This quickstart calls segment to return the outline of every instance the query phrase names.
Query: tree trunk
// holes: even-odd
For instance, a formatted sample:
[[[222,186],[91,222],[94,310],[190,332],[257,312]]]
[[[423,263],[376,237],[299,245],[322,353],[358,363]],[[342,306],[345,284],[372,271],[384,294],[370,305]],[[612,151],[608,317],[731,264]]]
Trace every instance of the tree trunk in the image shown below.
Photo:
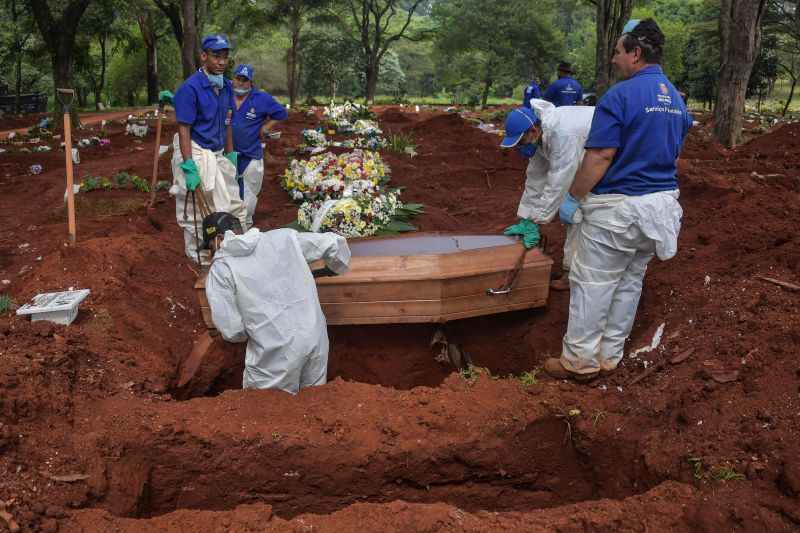
[[[714,117],[715,121],[714,134],[719,143],[730,148],[735,146],[741,142],[742,123],[747,87],[753,65],[759,52],[761,33],[761,21],[766,5],[766,0],[721,0],[721,6],[719,23],[721,39],[721,64]]]
[[[145,46],[146,60],[147,94],[147,104],[153,104],[157,103],[159,86],[157,56],[157,38],[153,24],[153,19],[151,11],[146,9],[136,17]]]
[[[184,79],[189,77],[197,71],[199,67],[199,56],[198,52],[199,48],[196,24],[196,13],[194,0],[182,0],[183,33],[182,34],[183,40],[181,44],[181,57]]]
[[[22,78],[21,74],[22,58],[22,53],[20,50],[17,56],[16,60],[15,75],[15,105],[14,107],[16,115],[21,113],[21,100]]]
[[[481,108],[486,108],[490,91],[493,81],[491,77],[487,77],[484,81],[484,88],[482,92],[481,103]]]
[[[365,75],[366,81],[365,90],[365,100],[368,105],[373,105],[377,86],[379,71],[379,60],[375,57],[367,57],[367,64],[365,67]]]
[[[614,79],[613,69],[611,61],[616,43],[622,32],[622,28],[631,16],[632,8],[632,0],[597,0],[596,5],[596,90],[599,97],[608,89]]]
[[[298,52],[300,40],[301,22],[299,15],[292,15],[290,19],[290,45],[287,51],[287,62],[286,66],[287,72],[287,89],[289,94],[290,106],[295,106],[298,95]]]
[[[101,35],[98,37],[101,53],[101,68],[99,82],[93,86],[95,98],[95,106],[98,111],[101,109],[102,95],[105,83],[105,78],[107,59],[107,35]]]
[[[784,118],[788,110],[793,99],[794,94],[797,82],[797,76],[790,74],[792,82],[791,81],[790,91],[783,109],[781,114]]]

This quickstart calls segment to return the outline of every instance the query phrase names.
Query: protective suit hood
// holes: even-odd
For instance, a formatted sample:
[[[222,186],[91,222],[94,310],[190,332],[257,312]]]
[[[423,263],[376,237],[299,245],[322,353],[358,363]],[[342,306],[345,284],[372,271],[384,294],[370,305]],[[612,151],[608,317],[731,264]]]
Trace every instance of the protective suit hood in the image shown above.
[[[216,256],[216,257],[237,256],[247,256],[252,254],[255,250],[260,239],[260,231],[256,228],[252,228],[242,235],[237,235],[230,230],[226,231],[221,247]]]
[[[534,98],[530,100],[531,106],[534,111],[543,123],[547,122],[545,117],[557,107],[554,104],[546,100]]]

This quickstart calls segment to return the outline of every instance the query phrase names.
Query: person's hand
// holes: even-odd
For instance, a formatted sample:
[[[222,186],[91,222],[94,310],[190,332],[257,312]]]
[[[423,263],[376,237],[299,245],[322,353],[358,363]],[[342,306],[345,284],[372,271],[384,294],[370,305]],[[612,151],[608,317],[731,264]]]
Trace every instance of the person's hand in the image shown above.
[[[187,190],[194,191],[200,183],[200,177],[198,169],[195,162],[191,159],[186,159],[180,166],[184,174]]]
[[[575,216],[580,207],[580,203],[568,192],[559,209],[559,217],[562,222],[566,224],[572,224],[578,222]]]
[[[159,91],[158,100],[161,105],[173,105],[174,94],[170,91],[167,90]]]
[[[234,151],[232,151],[224,155],[224,157],[230,161],[234,166],[235,167],[237,167],[238,159],[238,152]]]
[[[504,234],[511,236],[516,235],[521,236],[523,244],[527,249],[537,246],[540,240],[540,235],[539,226],[535,223],[528,219],[520,219],[517,224],[510,226],[505,229]]]

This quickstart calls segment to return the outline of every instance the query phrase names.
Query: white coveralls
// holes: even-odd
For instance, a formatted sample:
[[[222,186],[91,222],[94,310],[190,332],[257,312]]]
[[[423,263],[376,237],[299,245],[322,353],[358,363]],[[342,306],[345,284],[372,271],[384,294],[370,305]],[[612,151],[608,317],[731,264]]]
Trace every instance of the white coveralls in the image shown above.
[[[682,209],[678,202],[679,192],[674,190],[638,196],[615,194],[588,195],[580,208],[583,218],[581,224],[572,224],[577,227],[576,250],[570,269],[570,317],[566,334],[563,340],[561,363],[567,370],[577,373],[591,373],[601,370],[614,370],[623,356],[624,344],[631,331],[638,306],[647,265],[655,254],[663,261],[671,258],[677,253],[677,240],[681,225]]]
[[[552,221],[573,182],[585,152],[584,146],[589,133],[595,108],[587,106],[570,106],[556,107],[550,102],[539,99],[530,99],[531,107],[541,119],[542,137],[541,144],[527,166],[525,189],[516,214],[521,218],[529,219],[538,224],[548,223]],[[574,225],[568,225],[564,251],[563,268],[568,271],[571,258],[574,253],[574,239],[576,232]]]
[[[223,156],[223,150],[215,152],[203,148],[192,140],[192,158],[196,163],[202,183],[197,188],[202,187],[211,211],[224,211],[236,216],[244,226],[246,219],[244,206],[239,196],[235,166]],[[176,198],[176,217],[178,225],[183,229],[186,255],[196,262],[198,258],[196,234],[202,237],[202,216],[196,201],[193,209],[188,193],[183,172],[180,166],[183,161],[179,143],[179,136],[176,132],[173,142],[173,155],[172,160],[173,184],[169,192]],[[200,250],[200,263],[207,266],[210,259],[209,250]]]
[[[243,226],[246,231],[253,226],[253,217],[257,204],[259,195],[262,187],[264,172],[264,159],[252,159],[247,166],[242,176],[244,183],[244,207],[246,211],[246,225]]]
[[[332,233],[299,233],[290,229],[278,229],[263,233],[254,228],[242,235],[226,232],[223,242],[212,263],[206,282],[206,291],[213,322],[225,340],[232,342],[247,342],[243,388],[276,388],[294,394],[304,387],[325,384],[329,345],[326,322],[319,301],[315,282],[308,264],[321,258],[330,269],[338,274],[348,271],[350,250],[344,238]]]

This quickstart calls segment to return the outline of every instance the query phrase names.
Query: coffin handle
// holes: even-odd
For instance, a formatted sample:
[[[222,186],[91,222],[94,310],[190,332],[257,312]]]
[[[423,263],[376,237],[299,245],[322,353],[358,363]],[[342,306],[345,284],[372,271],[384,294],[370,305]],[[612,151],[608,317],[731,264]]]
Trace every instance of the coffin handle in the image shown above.
[[[486,289],[486,294],[490,296],[502,295],[509,294],[512,290],[511,286],[507,288],[503,289],[496,289],[490,288]]]

